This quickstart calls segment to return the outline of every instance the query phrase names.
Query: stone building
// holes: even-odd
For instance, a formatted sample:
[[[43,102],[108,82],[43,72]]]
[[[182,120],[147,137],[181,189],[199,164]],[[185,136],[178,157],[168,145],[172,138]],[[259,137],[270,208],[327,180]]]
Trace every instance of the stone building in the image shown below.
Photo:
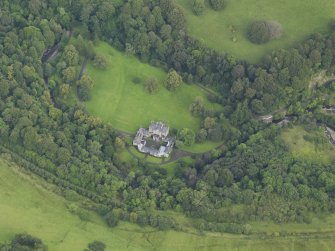
[[[142,128],[139,129],[133,141],[133,145],[136,146],[139,151],[143,153],[147,153],[153,156],[158,157],[169,157],[173,149],[175,142],[175,137],[168,136],[169,132],[169,127],[165,123],[161,122],[156,122],[152,121],[148,129]]]

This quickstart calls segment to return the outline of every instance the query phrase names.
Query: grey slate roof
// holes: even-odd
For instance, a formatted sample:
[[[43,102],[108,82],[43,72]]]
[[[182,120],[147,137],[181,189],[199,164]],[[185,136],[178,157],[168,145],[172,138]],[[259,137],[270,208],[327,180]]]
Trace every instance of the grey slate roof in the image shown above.
[[[141,128],[138,131],[133,141],[133,145],[137,147],[140,152],[144,153],[148,153],[153,156],[158,157],[169,157],[169,155],[172,151],[175,143],[175,137],[168,136],[169,131],[169,127],[165,123],[161,122],[151,122],[149,129]],[[158,142],[158,144],[152,144],[152,142]]]

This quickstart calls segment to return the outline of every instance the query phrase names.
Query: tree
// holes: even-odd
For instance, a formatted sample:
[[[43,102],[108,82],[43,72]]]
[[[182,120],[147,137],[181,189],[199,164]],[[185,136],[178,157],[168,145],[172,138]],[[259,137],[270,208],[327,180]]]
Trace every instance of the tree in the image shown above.
[[[65,98],[69,95],[70,91],[71,90],[70,85],[66,84],[61,84],[59,88],[61,97]]]
[[[206,130],[202,128],[202,129],[199,130],[196,136],[196,141],[200,143],[204,142],[206,140],[207,136],[207,132]]]
[[[222,10],[224,7],[224,2],[225,4],[224,0],[210,0],[210,4],[213,9],[216,10]]]
[[[157,92],[158,92],[159,89],[158,82],[157,78],[153,77],[149,77],[151,78],[148,78],[145,84],[145,89],[148,93],[153,94]]]
[[[107,68],[107,61],[106,57],[105,57],[101,55],[98,55],[94,57],[93,64],[96,68],[103,70]]]
[[[111,227],[116,227],[118,225],[119,221],[119,217],[117,213],[113,211],[110,212],[105,215],[105,220],[106,218],[107,224]]]
[[[80,34],[75,42],[75,45],[80,54],[89,59],[93,59],[95,54],[94,51],[94,46],[92,42],[93,41],[89,41],[85,40],[84,39]]]
[[[192,10],[195,15],[201,15],[203,12],[205,8],[205,1],[203,0],[193,0]]]
[[[253,99],[251,103],[251,108],[253,112],[257,114],[261,114],[264,113],[265,109],[264,110],[263,102],[261,100],[257,99]]]
[[[201,96],[197,96],[190,106],[189,109],[192,115],[195,116],[202,115],[202,114],[204,111],[204,101],[202,97]]]
[[[173,69],[168,72],[166,82],[165,80],[165,85],[167,89],[171,91],[175,91],[182,83],[182,79],[180,75],[174,70]]]
[[[210,117],[206,117],[204,121],[204,127],[207,129],[211,129],[215,127],[216,125],[216,118]]]
[[[29,11],[35,15],[38,15],[41,8],[42,8],[43,2],[40,0],[30,0],[28,6]]]
[[[115,148],[120,151],[121,151],[125,148],[125,144],[123,140],[119,137],[118,136],[115,140]]]
[[[104,251],[106,249],[106,245],[103,242],[95,240],[95,241],[92,242],[88,244],[88,247],[89,251]]]
[[[79,54],[75,47],[71,44],[65,47],[63,55],[64,61],[70,66],[74,66],[78,65],[79,59]]]
[[[92,88],[94,84],[92,79],[86,74],[84,74],[81,79],[77,81],[77,92],[78,96],[81,101],[87,101],[91,99],[91,88]]]
[[[91,87],[89,85],[83,84],[85,85],[79,85],[77,88],[77,92],[78,98],[82,101],[89,101],[91,98]]]
[[[275,39],[279,39],[282,35],[283,30],[281,24],[275,21],[257,21],[255,22],[254,22],[249,26],[247,34],[250,41],[257,44],[263,44]]]
[[[10,249],[5,249],[3,250],[18,251],[38,251],[36,250],[42,251],[46,251],[48,250],[46,244],[45,246],[41,240],[41,239],[34,237],[28,234],[17,234],[12,241],[9,247],[8,248]],[[0,247],[1,249],[1,245]]]
[[[26,65],[22,68],[22,72],[25,79],[29,82],[31,82],[35,80],[36,78],[36,72],[34,68]]]
[[[63,80],[67,83],[73,83],[77,78],[77,72],[75,67],[71,66],[72,67],[69,67],[63,70]]]
[[[179,131],[177,136],[178,140],[182,141],[185,145],[189,146],[193,144],[194,144],[195,140],[195,135],[194,131],[188,128],[184,128]]]
[[[82,86],[85,85],[91,88],[94,86],[94,82],[93,81],[90,77],[90,76],[85,73],[77,83],[78,86]]]

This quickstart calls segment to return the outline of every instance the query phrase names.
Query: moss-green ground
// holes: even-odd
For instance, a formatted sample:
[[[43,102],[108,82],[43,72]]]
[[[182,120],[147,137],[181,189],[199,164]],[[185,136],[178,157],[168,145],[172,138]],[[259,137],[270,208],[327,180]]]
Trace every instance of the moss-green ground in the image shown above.
[[[190,0],[175,0],[182,8],[186,16],[188,30],[191,35],[203,42],[208,46],[219,51],[227,52],[238,58],[247,60],[253,63],[257,62],[266,54],[274,50],[289,47],[302,40],[307,36],[316,32],[327,32],[329,29],[329,21],[335,18],[335,1],[331,0],[226,0],[226,6],[224,10],[220,11],[214,11],[208,6],[202,15],[196,16],[193,14]],[[248,25],[255,20],[276,20],[282,24],[284,31],[282,38],[264,45],[256,45],[249,42],[245,35]],[[235,36],[236,42],[232,41]]]
[[[226,234],[210,233],[200,234],[190,229],[190,232],[160,231],[149,228],[141,228],[135,225],[127,223],[122,223],[117,227],[112,229],[107,227],[101,218],[93,212],[89,213],[90,221],[83,221],[77,216],[70,213],[66,206],[69,202],[49,190],[54,187],[34,176],[25,174],[21,169],[14,165],[0,159],[0,243],[9,240],[17,233],[26,232],[39,237],[47,244],[50,251],[81,251],[93,240],[103,241],[107,246],[107,251],[114,250],[120,251],[125,250],[186,250],[240,250],[268,251],[273,250],[332,250],[335,245],[334,231],[335,227],[335,218],[331,217],[320,220],[315,220],[311,225],[299,224],[276,225],[264,222],[252,223],[253,229],[268,232],[283,230],[298,232],[318,232],[319,236],[301,237],[280,237],[276,238],[256,235],[246,236]],[[176,215],[178,220],[187,224],[188,219],[176,213],[170,212]],[[320,233],[325,231],[329,233]]]

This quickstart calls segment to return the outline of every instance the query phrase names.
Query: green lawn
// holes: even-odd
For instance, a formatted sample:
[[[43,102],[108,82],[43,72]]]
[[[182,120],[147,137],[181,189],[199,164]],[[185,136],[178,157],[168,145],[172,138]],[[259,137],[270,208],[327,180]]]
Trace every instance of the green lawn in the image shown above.
[[[335,0],[226,0],[226,6],[224,10],[218,12],[213,10],[208,6],[202,15],[196,16],[192,13],[191,0],[175,0],[183,9],[186,16],[188,29],[190,34],[204,43],[208,46],[222,52],[227,52],[238,58],[245,59],[253,63],[257,62],[265,54],[277,49],[289,47],[302,40],[307,36],[316,32],[325,32],[329,30],[328,25],[331,19],[335,18]],[[275,20],[281,23],[284,30],[284,34],[280,40],[271,42],[265,45],[257,45],[253,44],[247,40],[245,35],[248,25],[255,20]],[[238,40],[233,43],[233,36]]]
[[[175,92],[171,92],[165,89],[163,82],[166,77],[166,73],[159,69],[140,62],[137,58],[123,54],[102,41],[95,49],[97,53],[108,57],[108,68],[105,70],[98,70],[90,64],[88,66],[88,73],[93,79],[95,83],[92,92],[92,99],[86,103],[88,109],[90,113],[101,118],[105,121],[110,122],[113,127],[117,129],[134,133],[141,126],[147,127],[151,120],[164,120],[173,128],[179,129],[186,127],[196,130],[200,127],[200,120],[192,116],[189,111],[189,106],[197,96],[202,96],[206,101],[207,108],[220,109],[220,106],[211,104],[207,101],[205,92],[197,86],[184,84]],[[159,82],[159,89],[158,93],[151,95],[146,92],[144,88],[144,83],[150,77],[156,77]],[[132,81],[134,77],[139,77],[143,83],[136,84]]]
[[[157,250],[161,251],[178,250],[237,250],[253,250],[257,251],[280,250],[333,250],[335,243],[333,232],[329,232],[323,236],[306,238],[292,237],[279,238],[267,237],[263,239],[256,236],[246,236],[226,234],[211,233],[197,234],[194,230],[189,233],[183,232],[167,231],[163,232],[148,228],[141,228],[135,225],[124,223],[113,229],[108,228],[99,216],[94,213],[90,213],[90,221],[83,221],[69,212],[66,206],[67,200],[49,191],[54,187],[34,176],[25,174],[21,169],[0,159],[0,243],[11,239],[15,233],[26,232],[39,237],[47,244],[50,251],[81,251],[93,240],[103,241],[107,246],[107,251],[114,250],[120,251],[125,250]],[[296,224],[294,230],[298,232],[311,230],[311,231],[334,231],[334,217],[317,222],[313,225]],[[285,228],[285,225],[278,226],[274,224],[255,223],[255,229],[262,231],[277,231],[277,228]],[[186,217],[181,217],[179,221],[187,221]]]
[[[323,162],[328,163],[335,161],[335,148],[328,141],[322,129],[314,132],[306,132],[303,128],[299,126],[294,126],[296,127],[284,129],[281,135],[283,139],[287,144],[292,152],[294,156],[312,161],[319,161]],[[323,138],[325,142],[322,144],[317,145],[312,142],[305,140],[303,137],[307,135]]]

